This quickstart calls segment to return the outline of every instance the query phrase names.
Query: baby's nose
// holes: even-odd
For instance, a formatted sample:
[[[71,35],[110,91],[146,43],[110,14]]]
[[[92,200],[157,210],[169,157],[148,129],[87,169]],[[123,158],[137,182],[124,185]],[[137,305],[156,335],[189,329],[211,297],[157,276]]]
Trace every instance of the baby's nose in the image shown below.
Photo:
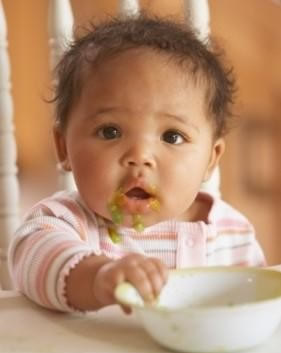
[[[155,158],[152,152],[148,147],[134,146],[128,150],[125,154],[122,159],[122,162],[123,166],[128,167],[141,167],[154,168],[156,164],[155,159]]]
[[[150,162],[150,160],[146,158],[142,159],[130,158],[128,158],[125,163],[127,164],[125,165],[129,167],[132,166],[130,167],[139,166],[144,166],[151,167],[153,164],[151,160]]]

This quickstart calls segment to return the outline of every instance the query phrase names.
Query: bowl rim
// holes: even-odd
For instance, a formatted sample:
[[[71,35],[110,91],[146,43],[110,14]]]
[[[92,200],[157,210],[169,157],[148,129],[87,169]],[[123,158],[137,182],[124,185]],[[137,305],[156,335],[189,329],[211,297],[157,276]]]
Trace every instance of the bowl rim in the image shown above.
[[[151,311],[168,313],[173,312],[192,312],[217,311],[228,311],[246,307],[251,308],[252,306],[263,305],[276,302],[281,302],[281,288],[279,294],[268,298],[234,305],[225,305],[199,306],[190,306],[175,308],[169,308],[162,306],[156,306],[157,299],[151,303],[133,303],[124,296],[125,292],[130,289],[135,289],[131,283],[125,281],[119,284],[115,289],[115,297],[121,304],[129,306],[134,309],[145,310],[149,309]],[[261,274],[275,277],[281,281],[281,272],[275,269],[264,267],[250,267],[228,266],[209,266],[207,267],[195,267],[176,269],[169,270],[169,276],[180,275],[184,273],[214,272],[243,272],[247,272],[250,274]]]

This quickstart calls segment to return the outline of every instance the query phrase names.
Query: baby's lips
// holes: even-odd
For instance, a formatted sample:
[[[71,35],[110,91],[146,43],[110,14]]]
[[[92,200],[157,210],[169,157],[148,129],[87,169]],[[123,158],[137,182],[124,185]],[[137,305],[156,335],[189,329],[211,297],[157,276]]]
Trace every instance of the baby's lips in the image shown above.
[[[125,193],[126,194],[124,195],[130,199],[132,198],[140,200],[145,200],[150,198],[151,196],[152,195],[145,190],[145,189],[138,187],[133,187]]]
[[[133,214],[144,214],[149,212],[150,210],[150,200],[148,199],[143,199],[145,200],[139,199],[135,199],[125,198],[123,203],[122,208],[124,210],[128,213]]]
[[[147,188],[140,186],[136,183],[132,183],[128,189],[124,192],[124,188],[121,188],[116,191],[109,205],[109,209],[112,216],[116,224],[121,224],[122,222],[121,218],[123,218],[123,212],[129,214],[145,214],[152,211],[159,211],[160,207],[160,201],[156,198],[154,193],[156,188],[154,187]]]
[[[152,211],[159,211],[160,209],[160,204],[159,200],[155,198],[143,199],[139,199],[129,198],[125,197],[122,205],[122,209],[128,213],[133,214],[145,214]]]

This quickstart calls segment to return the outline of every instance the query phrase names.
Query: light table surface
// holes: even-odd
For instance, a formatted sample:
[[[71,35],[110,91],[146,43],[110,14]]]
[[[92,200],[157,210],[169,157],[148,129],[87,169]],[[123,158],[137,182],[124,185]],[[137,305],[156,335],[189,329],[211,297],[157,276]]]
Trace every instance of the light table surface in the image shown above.
[[[166,353],[170,351],[163,348],[154,342],[143,329],[134,314],[128,316],[124,314],[119,307],[115,306],[109,307],[98,312],[89,314],[68,314],[53,312],[39,307],[18,293],[10,291],[0,291],[0,352],[7,353],[116,353],[136,353],[141,352],[154,353]],[[281,324],[279,329],[265,344],[250,350],[243,351],[243,353],[281,353]]]

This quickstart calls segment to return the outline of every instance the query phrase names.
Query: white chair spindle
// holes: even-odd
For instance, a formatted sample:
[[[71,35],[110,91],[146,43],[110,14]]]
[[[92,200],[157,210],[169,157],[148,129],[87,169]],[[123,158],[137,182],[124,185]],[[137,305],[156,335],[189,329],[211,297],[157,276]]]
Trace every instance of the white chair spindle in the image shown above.
[[[48,26],[50,51],[50,66],[52,71],[55,68],[68,45],[73,39],[73,28],[74,20],[71,5],[69,0],[49,0]],[[73,190],[76,188],[74,180],[72,173],[64,171],[58,164],[59,180],[59,189]]]
[[[208,0],[184,0],[185,15],[187,20],[197,32],[200,39],[203,40],[207,39],[210,31],[209,22],[209,7]]]
[[[139,12],[139,1],[137,0],[120,0],[119,3],[119,10],[122,15],[129,16],[137,16]]]
[[[7,265],[7,249],[11,238],[15,230],[19,223],[19,188],[17,176],[16,155],[16,144],[14,135],[13,118],[13,106],[11,92],[10,69],[10,65],[7,47],[8,46],[6,21],[2,3],[0,0],[0,281],[3,289],[9,289],[12,287]]]
[[[185,15],[186,19],[196,31],[199,39],[203,41],[207,40],[210,32],[209,21],[210,17],[208,0],[185,0],[184,3]],[[207,191],[215,196],[220,197],[221,196],[220,187],[220,171],[218,167],[217,167],[208,181],[203,183],[201,187],[201,191]]]

